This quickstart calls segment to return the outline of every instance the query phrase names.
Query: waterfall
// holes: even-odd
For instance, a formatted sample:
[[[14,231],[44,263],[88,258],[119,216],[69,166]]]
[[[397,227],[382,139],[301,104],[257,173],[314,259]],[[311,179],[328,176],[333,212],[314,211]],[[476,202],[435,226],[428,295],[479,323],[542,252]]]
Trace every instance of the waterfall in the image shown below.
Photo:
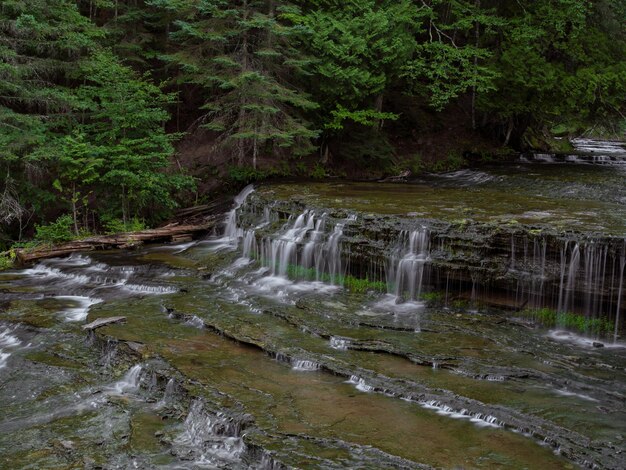
[[[139,387],[141,378],[142,366],[140,365],[135,365],[128,371],[120,381],[116,382],[113,386],[113,391],[119,394],[126,392],[132,391],[136,391]]]
[[[567,243],[561,251],[561,278],[559,290],[559,300],[558,311],[565,312],[572,306],[575,294],[574,291],[576,284],[576,279],[579,267],[580,259],[580,248],[578,243],[575,243],[572,249],[569,264],[567,262]],[[565,273],[567,270],[567,275],[565,278]]]
[[[254,190],[254,185],[247,185],[234,199],[234,206],[228,214],[227,214],[225,222],[224,238],[230,240],[232,245],[238,245],[239,239],[243,237],[244,233],[237,223],[237,211],[244,203],[247,198]]]
[[[404,300],[416,300],[421,295],[425,268],[430,259],[429,250],[429,232],[425,227],[421,227],[413,232],[402,231],[400,235],[400,241],[396,249],[389,260],[387,273],[388,279],[389,293],[394,294],[397,302],[401,302]]]
[[[345,338],[337,337],[334,336],[330,338],[330,347],[337,350],[348,350],[351,343],[350,339]]]
[[[313,361],[307,360],[295,360],[294,359],[292,369],[298,371],[316,371],[320,369],[320,365],[317,363]]]
[[[309,232],[313,230],[315,226],[315,212],[305,211],[297,217],[292,227],[287,230],[284,234],[266,241],[266,249],[269,248],[269,253],[264,257],[269,260],[272,275],[285,277],[287,276],[290,265],[299,265],[297,258],[297,251],[298,245],[302,243]]]
[[[184,432],[174,440],[175,445],[180,446],[186,449],[185,455],[194,454],[198,458],[195,463],[212,468],[223,467],[224,463],[231,464],[238,463],[246,450],[246,446],[241,437],[241,423],[221,413],[214,414],[207,412],[202,401],[197,398],[191,405],[188,415],[184,423]]]
[[[64,296],[56,296],[57,299],[70,301],[76,304],[75,306],[68,307],[64,309],[63,314],[64,318],[68,321],[81,321],[86,319],[88,315],[91,306],[102,302],[102,300],[83,296],[76,296],[66,295]]]
[[[618,291],[617,303],[616,312],[615,322],[614,337],[614,342],[617,342],[619,327],[619,321],[621,305],[623,284],[624,276],[624,270],[626,262],[626,242],[625,246],[621,253],[620,260],[620,267]]]
[[[356,389],[363,392],[371,392],[375,390],[376,389],[372,386],[367,384],[365,380],[359,376],[354,375],[353,374],[347,382],[347,383],[355,385]]]
[[[6,348],[15,348],[21,344],[20,340],[15,336],[11,334],[14,331],[6,328],[0,332],[0,370],[6,366],[10,354]]]
[[[341,241],[346,224],[356,219],[353,215],[342,221],[336,222],[331,233],[327,234],[328,216],[325,212],[319,215],[314,211],[305,210],[294,219],[290,218],[280,231],[257,240],[256,228],[244,233],[243,258],[255,258],[268,268],[271,276],[329,282],[333,284],[340,284],[343,276]]]
[[[293,204],[283,204],[270,198],[260,205],[264,195],[246,202],[246,198],[253,190],[249,186],[236,199],[233,210],[227,218],[228,234],[236,240],[242,251],[242,256],[229,272],[230,278],[238,270],[254,261],[264,268],[248,273],[246,282],[263,290],[287,296],[289,292],[321,288],[319,281],[331,286],[344,284],[348,274],[360,279],[387,280],[387,297],[374,305],[384,309],[412,311],[426,288],[445,291],[445,302],[457,289],[460,296],[473,302],[537,309],[547,308],[561,313],[584,314],[590,317],[602,317],[623,307],[617,292],[619,260],[614,241],[607,239],[580,238],[568,233],[568,240],[549,233],[512,231],[503,237],[498,233],[480,233],[474,238],[455,238],[436,232],[425,224],[414,229],[398,231],[398,239],[385,246],[389,231],[376,235],[371,244],[364,244],[362,236],[354,229],[345,237],[346,226],[363,227],[365,222],[350,224],[356,217],[336,219],[330,211],[305,207],[293,213]]]

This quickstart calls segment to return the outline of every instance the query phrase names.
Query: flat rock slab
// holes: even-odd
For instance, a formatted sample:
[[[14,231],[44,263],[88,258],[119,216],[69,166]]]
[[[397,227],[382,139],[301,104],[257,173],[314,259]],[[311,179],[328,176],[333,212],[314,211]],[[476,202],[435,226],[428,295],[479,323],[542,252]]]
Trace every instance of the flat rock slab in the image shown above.
[[[97,319],[92,322],[82,326],[83,330],[90,330],[92,331],[98,328],[111,324],[121,323],[126,321],[126,317],[120,316],[113,317],[101,318]]]

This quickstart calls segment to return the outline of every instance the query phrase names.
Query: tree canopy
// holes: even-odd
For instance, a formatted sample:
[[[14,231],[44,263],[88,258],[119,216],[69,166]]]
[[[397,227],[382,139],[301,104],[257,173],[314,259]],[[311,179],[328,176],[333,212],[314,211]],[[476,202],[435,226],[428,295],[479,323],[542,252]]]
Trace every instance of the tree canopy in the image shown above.
[[[560,127],[574,131],[597,125],[624,125],[626,108],[626,2],[622,0],[359,0],[4,0],[0,6],[0,221],[15,240],[27,226],[70,212],[76,233],[112,218],[157,221],[178,205],[195,185],[185,166],[176,162],[176,141],[202,130],[230,167],[258,167],[261,161],[296,162],[306,155],[327,161],[329,144],[356,141],[375,150],[381,141],[393,148],[392,136],[411,135],[452,114],[463,117],[474,132],[504,144],[520,144],[525,133]],[[337,158],[353,158],[348,149]]]

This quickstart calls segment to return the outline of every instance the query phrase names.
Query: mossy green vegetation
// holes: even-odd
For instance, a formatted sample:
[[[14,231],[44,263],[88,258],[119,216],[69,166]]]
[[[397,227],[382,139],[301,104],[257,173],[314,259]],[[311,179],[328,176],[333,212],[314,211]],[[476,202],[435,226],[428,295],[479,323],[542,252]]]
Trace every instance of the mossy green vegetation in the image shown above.
[[[320,272],[314,268],[307,268],[297,265],[290,264],[287,269],[287,274],[289,278],[297,280],[318,281],[342,286],[351,291],[357,293],[364,293],[368,291],[382,292],[386,292],[388,286],[385,282],[359,278],[349,275],[331,275],[330,273]]]
[[[422,293],[420,297],[421,299],[422,300],[431,303],[439,303],[443,301],[445,296],[443,292],[437,291],[434,291],[430,292]]]
[[[0,254],[0,271],[6,270],[11,268],[14,266],[15,258],[15,251],[11,249],[11,250],[8,251],[4,253]]]
[[[49,244],[66,242],[76,238],[78,236],[72,231],[73,221],[72,215],[62,215],[56,219],[56,221],[43,225],[35,225],[36,231],[35,240],[42,243],[51,243]],[[88,234],[84,231],[82,235],[84,236]]]
[[[522,311],[522,316],[535,320],[547,327],[562,327],[584,333],[596,335],[603,335],[610,334],[614,329],[614,324],[606,318],[600,317],[588,317],[580,314],[569,312],[559,312],[555,310],[547,308],[539,309],[527,309]]]

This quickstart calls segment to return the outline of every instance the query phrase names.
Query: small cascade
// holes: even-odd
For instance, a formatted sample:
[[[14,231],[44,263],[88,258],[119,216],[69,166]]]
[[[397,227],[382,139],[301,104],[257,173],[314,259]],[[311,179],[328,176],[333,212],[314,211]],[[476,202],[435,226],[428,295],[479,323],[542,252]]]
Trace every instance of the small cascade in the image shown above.
[[[561,300],[558,307],[558,311],[566,312],[573,302],[574,292],[574,288],[576,284],[576,277],[580,261],[580,250],[579,245],[575,243],[572,249],[569,263],[569,267],[565,283],[561,280],[561,286],[564,287],[564,291],[560,292],[559,297]],[[565,265],[564,265],[561,272],[565,271]]]
[[[167,401],[174,398],[176,396],[177,386],[175,379],[171,378],[170,378],[167,383],[165,389],[163,399],[163,401]]]
[[[626,263],[626,240],[622,249],[619,261],[619,274],[618,295],[616,305],[616,310],[614,332],[614,342],[617,343],[619,329],[620,323],[621,306],[623,286],[624,276],[624,271]]]
[[[68,304],[60,313],[68,321],[81,321],[86,318],[92,306],[105,300],[110,296],[161,295],[174,293],[179,290],[171,285],[155,284],[155,279],[163,280],[163,272],[153,273],[148,265],[139,266],[129,265],[113,266],[102,263],[96,263],[91,257],[74,254],[66,258],[53,258],[37,264],[32,268],[22,271],[26,275],[25,284],[35,285],[38,289],[64,293],[54,297]]]
[[[255,228],[243,232],[244,239],[242,256],[246,259],[256,259],[269,269],[269,276],[301,280],[326,282],[330,284],[341,284],[344,273],[344,268],[342,261],[341,241],[346,224],[356,219],[354,215],[342,221],[336,222],[330,234],[326,230],[328,223],[328,217],[326,213],[318,214],[314,211],[305,210],[296,217],[290,218],[279,232],[257,240],[257,233]],[[264,217],[270,217],[267,213]]]
[[[247,230],[245,232],[243,246],[243,258],[247,259],[251,259],[251,258],[258,250],[256,238],[256,230]]]
[[[293,365],[292,368],[297,371],[315,371],[320,369],[320,365],[314,361],[306,360],[292,360]]]
[[[621,165],[626,164],[626,143],[617,141],[605,141],[581,138],[571,139],[571,143],[576,153],[572,154],[552,154],[538,153],[521,156],[521,160],[527,162],[531,159],[532,161],[546,163],[594,164],[597,165]]]
[[[37,278],[42,278],[53,279],[61,285],[69,287],[78,287],[89,283],[91,278],[87,275],[81,273],[65,272],[58,268],[51,266],[49,262],[43,262],[37,264],[32,268],[23,271],[24,274]]]
[[[346,338],[342,338],[334,336],[330,338],[330,347],[337,350],[348,350],[351,342],[350,340]]]
[[[308,233],[314,230],[315,224],[315,212],[305,211],[297,217],[292,227],[287,229],[285,233],[276,238],[264,241],[264,258],[268,260],[272,275],[286,277],[290,266],[298,266],[297,253],[298,244],[302,244]]]
[[[241,437],[242,423],[221,413],[213,414],[207,412],[201,400],[195,400],[190,407],[189,413],[184,423],[184,432],[173,442],[177,447],[181,447],[196,457],[196,464],[205,466],[222,467],[226,464],[235,464],[240,462],[247,448]]]
[[[196,315],[192,315],[185,323],[190,326],[195,327],[193,328],[203,329],[205,326],[204,321]]]
[[[99,299],[82,296],[57,296],[56,298],[60,300],[68,300],[76,305],[64,309],[62,315],[68,321],[84,321],[87,317],[91,306],[102,302],[102,299]]]
[[[429,247],[429,230],[423,226],[418,229],[410,232],[404,231],[400,233],[400,241],[396,249],[389,260],[387,273],[388,279],[389,293],[395,295],[396,302],[400,303],[405,300],[418,300],[422,291],[426,265],[430,262]]]
[[[596,330],[587,332],[595,334],[608,334],[606,323],[616,316],[619,323],[619,316],[623,315],[621,301],[624,286],[620,282],[621,251],[620,239],[568,239],[550,238],[544,235],[533,237],[516,238],[513,234],[511,238],[511,249],[506,274],[509,279],[514,279],[516,283],[514,305],[520,309],[544,309],[551,310],[556,319],[556,326],[569,327],[561,322],[574,321],[572,314],[587,317],[586,324],[592,324],[591,319],[603,319],[602,332],[597,330],[599,322],[595,322]]]
[[[480,413],[473,413],[465,409],[457,410],[436,400],[429,400],[420,403],[424,408],[433,410],[438,414],[450,417],[456,419],[466,419],[480,427],[489,427],[498,428],[504,425],[495,417],[491,415],[487,415]]]
[[[370,392],[374,391],[374,387],[367,384],[364,379],[359,377],[355,375],[352,375],[348,381],[347,383],[353,384],[357,390],[364,392]]]
[[[244,235],[244,231],[239,227],[237,219],[238,209],[242,206],[249,195],[254,192],[254,185],[247,185],[234,199],[234,206],[228,214],[224,223],[225,227],[224,232],[224,238],[232,245],[236,248],[240,240]]]
[[[141,380],[142,366],[140,365],[135,365],[127,372],[121,380],[115,383],[112,387],[112,391],[118,394],[120,394],[137,391],[139,388]]]
[[[17,337],[12,334],[14,331],[8,328],[3,328],[5,329],[0,330],[0,369],[5,368],[11,353],[8,351],[21,345],[21,341]]]
[[[626,163],[626,147],[624,142],[612,141],[603,141],[590,139],[578,138],[571,141],[576,151],[580,153],[579,158],[583,158],[585,162],[600,164],[615,164]]]
[[[178,289],[170,286],[150,285],[140,284],[125,284],[124,287],[127,290],[133,293],[148,294],[153,294],[158,295],[175,293],[178,292]]]
[[[170,378],[167,383],[162,397],[156,405],[156,408],[162,408],[171,404],[174,404],[176,400],[178,392],[178,386],[176,381],[174,378]]]

